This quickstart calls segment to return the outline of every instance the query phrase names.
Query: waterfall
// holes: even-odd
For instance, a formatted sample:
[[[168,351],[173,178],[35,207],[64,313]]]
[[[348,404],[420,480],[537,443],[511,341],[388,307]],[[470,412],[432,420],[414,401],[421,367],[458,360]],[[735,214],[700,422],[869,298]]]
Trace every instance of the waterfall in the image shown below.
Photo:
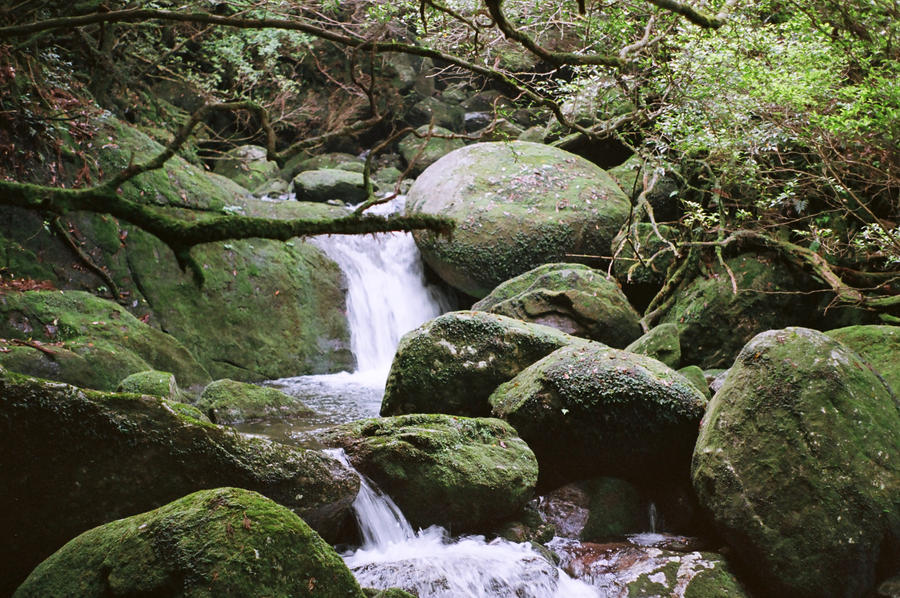
[[[343,558],[362,586],[383,589],[399,587],[425,598],[498,598],[512,596],[520,598],[597,598],[597,592],[585,583],[573,579],[546,559],[528,544],[518,544],[499,539],[488,542],[481,536],[470,536],[451,540],[444,529],[436,526],[415,533],[395,503],[357,471],[361,482],[360,491],[352,506],[363,537],[363,544],[359,549],[344,554]],[[328,452],[353,470],[342,449]]]
[[[451,309],[450,301],[436,286],[427,284],[419,253],[411,234],[398,232],[367,235],[337,235],[313,237],[310,241],[339,265],[347,281],[347,314],[351,335],[351,347],[357,362],[357,372],[379,374],[385,379],[401,336],[422,323]],[[368,212],[384,215],[400,211],[406,198],[400,196],[391,202],[372,208]]]
[[[269,381],[271,385],[301,400],[318,414],[302,424],[293,424],[278,432],[275,437],[290,442],[305,442],[311,432],[329,425],[377,416],[391,362],[402,335],[428,320],[454,308],[450,299],[439,287],[427,283],[419,252],[410,233],[378,233],[370,235],[337,235],[312,237],[309,242],[319,248],[338,264],[344,275],[347,286],[347,315],[351,338],[351,348],[357,362],[357,370],[352,373],[301,376]],[[405,198],[401,196],[388,203],[373,207],[371,212],[383,215],[402,210]],[[241,426],[244,432],[259,433],[250,423]]]

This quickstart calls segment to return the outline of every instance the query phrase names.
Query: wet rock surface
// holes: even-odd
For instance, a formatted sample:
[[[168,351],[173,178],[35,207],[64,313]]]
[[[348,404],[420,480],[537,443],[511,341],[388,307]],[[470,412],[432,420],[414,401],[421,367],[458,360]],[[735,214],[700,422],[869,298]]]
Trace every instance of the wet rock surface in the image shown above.
[[[692,481],[701,503],[712,513],[721,534],[769,594],[811,597],[863,595],[873,589],[883,572],[897,570],[900,560],[900,406],[884,382],[854,352],[822,333],[801,327],[763,332],[745,346],[710,404],[702,425],[693,458]]]

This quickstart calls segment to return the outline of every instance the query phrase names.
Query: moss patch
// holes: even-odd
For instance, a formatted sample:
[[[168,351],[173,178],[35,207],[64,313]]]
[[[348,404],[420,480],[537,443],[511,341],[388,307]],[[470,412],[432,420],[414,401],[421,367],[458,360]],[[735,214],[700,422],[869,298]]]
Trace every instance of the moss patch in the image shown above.
[[[229,425],[249,420],[270,419],[279,419],[310,416],[314,413],[298,399],[290,396],[276,389],[243,383],[228,379],[221,379],[213,382],[206,387],[197,403],[197,407],[209,416],[212,422]]]
[[[826,335],[842,343],[858,353],[877,373],[881,375],[891,388],[896,396],[900,397],[900,326],[876,325],[853,326],[827,331]]]
[[[62,343],[40,350],[30,347],[18,347],[10,353],[0,353],[0,362],[12,370],[67,382],[101,390],[113,390],[124,375],[154,369],[172,372],[183,386],[206,383],[210,376],[188,350],[176,339],[140,321],[116,303],[79,291],[29,291],[21,293],[8,293],[0,297],[0,336],[7,339],[36,340],[45,343]]]

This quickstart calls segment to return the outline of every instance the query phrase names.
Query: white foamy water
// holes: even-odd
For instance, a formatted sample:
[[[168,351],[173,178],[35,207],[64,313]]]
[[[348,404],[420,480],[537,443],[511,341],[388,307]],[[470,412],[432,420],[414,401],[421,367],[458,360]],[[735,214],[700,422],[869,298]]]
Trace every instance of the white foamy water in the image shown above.
[[[394,502],[361,475],[361,489],[352,506],[364,540],[361,547],[342,556],[362,586],[383,589],[399,587],[415,593],[421,598],[598,598],[598,593],[585,583],[573,579],[526,544],[518,544],[499,539],[488,542],[481,536],[470,536],[452,539],[443,528],[436,526],[415,532]],[[328,451],[352,469],[342,451]]]
[[[378,416],[385,384],[396,349],[403,335],[423,323],[453,309],[452,301],[441,288],[427,283],[421,258],[411,234],[398,232],[367,235],[327,235],[312,237],[309,241],[336,262],[343,272],[347,286],[346,304],[352,351],[357,363],[356,371],[325,375],[300,376],[269,381],[268,384],[304,402],[317,414],[299,421],[279,425],[265,424],[248,424],[237,426],[242,432],[267,435],[283,441],[304,443],[309,441],[311,432],[331,425]],[[388,203],[373,207],[368,213],[386,215],[403,210],[405,197],[401,196]]]
[[[423,323],[451,309],[451,303],[438,287],[427,284],[421,258],[411,234],[398,232],[369,235],[337,235],[313,237],[310,242],[325,253],[340,266],[347,283],[347,314],[351,336],[351,349],[357,361],[357,372],[366,375],[369,380],[385,382],[396,348],[402,335]],[[391,202],[370,209],[368,213],[386,215],[402,210],[405,198],[401,196]]]

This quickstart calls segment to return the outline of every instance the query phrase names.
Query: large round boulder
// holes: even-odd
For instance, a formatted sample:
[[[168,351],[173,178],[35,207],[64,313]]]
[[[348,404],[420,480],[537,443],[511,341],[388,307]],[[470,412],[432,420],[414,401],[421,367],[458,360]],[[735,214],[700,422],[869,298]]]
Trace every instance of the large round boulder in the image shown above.
[[[585,342],[553,328],[524,322],[508,317],[481,312],[461,311],[448,313],[425,323],[402,337],[390,369],[380,413],[384,416],[414,413],[443,413],[477,417],[489,415],[491,410],[488,398],[497,386],[513,377],[526,367],[566,344]]]
[[[614,282],[607,280],[601,272],[580,264],[554,263],[543,265],[502,283],[487,296],[474,304],[472,309],[495,313],[556,328],[573,335],[598,341],[617,348],[622,348],[641,335],[640,317]]]
[[[422,231],[414,234],[426,262],[449,284],[475,297],[484,297],[500,283],[544,263],[566,261],[566,254],[609,255],[610,241],[625,221],[629,212],[629,202],[617,185],[602,169],[581,157],[550,146],[530,142],[512,141],[473,144],[447,154],[419,176],[408,194],[407,209],[409,213],[441,215],[452,219],[457,223],[452,238]]]
[[[563,347],[527,368],[514,378],[498,387],[490,397],[494,416],[508,420],[534,451],[540,464],[542,485],[563,483],[596,475],[611,475],[644,484],[686,479],[698,425],[707,401],[689,381],[660,362],[644,356],[612,349],[596,343]]]
[[[857,352],[876,372],[882,376],[896,396],[900,396],[900,326],[882,325],[857,325],[827,331],[826,335],[840,342]]]
[[[660,323],[675,323],[679,329],[681,362],[707,368],[729,367],[739,351],[753,336],[766,330],[806,324],[814,315],[814,309],[805,292],[808,288],[809,281],[806,275],[794,270],[775,257],[764,255],[744,254],[725,261],[731,272],[717,265],[709,275],[697,277],[677,294],[675,302],[662,318]],[[732,273],[737,287],[735,292],[731,277]]]
[[[74,536],[94,526],[160,506],[196,490],[224,486],[235,486],[257,491],[300,514],[314,529],[331,539],[338,539],[360,484],[356,475],[335,459],[317,451],[296,448],[249,436],[193,418],[195,408],[148,395],[101,393],[34,379],[0,371],[0,469],[3,473],[4,492],[0,492],[0,525],[6,530],[0,549],[5,575],[0,577],[0,595],[6,595],[35,565]]]
[[[388,418],[367,419],[336,427],[321,437],[326,443],[343,448],[356,468],[373,480],[394,499],[413,525],[424,527],[436,524],[456,530],[476,529],[480,525],[513,515],[532,497],[538,473],[534,454],[508,423],[490,418],[464,418],[446,415],[413,414]]]
[[[329,598],[364,597],[363,591],[337,553],[299,517],[288,509],[254,492],[235,488],[220,488],[196,492],[154,510],[111,522],[87,531],[70,541],[38,566],[14,594],[14,598],[106,598],[112,596],[155,596],[161,598],[217,596],[287,596]]]
[[[702,504],[711,512],[722,535],[765,590],[765,595],[827,598],[866,595],[882,575],[898,570],[900,559],[900,404],[881,379],[852,351],[822,333],[804,328],[789,328],[759,333],[743,348],[722,386],[710,403],[699,434],[692,464],[693,485]]]

